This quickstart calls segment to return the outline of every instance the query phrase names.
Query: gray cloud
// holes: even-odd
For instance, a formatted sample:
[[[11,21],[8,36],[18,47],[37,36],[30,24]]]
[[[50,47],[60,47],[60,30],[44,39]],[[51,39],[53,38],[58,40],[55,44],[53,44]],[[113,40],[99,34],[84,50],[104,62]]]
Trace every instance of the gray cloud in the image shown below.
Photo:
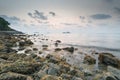
[[[43,20],[47,20],[48,19],[47,16],[45,16],[43,12],[40,12],[37,10],[36,9],[34,13],[28,13],[28,14],[31,18]]]
[[[116,13],[117,12],[119,15],[120,13],[120,8],[116,7],[114,7]]]
[[[49,12],[49,14],[53,15],[51,16],[56,16],[56,13],[54,12]]]
[[[112,17],[111,15],[105,14],[96,14],[89,16],[93,19],[100,20],[108,19]]]
[[[78,24],[66,23],[60,23],[64,25],[71,26],[78,25]]]

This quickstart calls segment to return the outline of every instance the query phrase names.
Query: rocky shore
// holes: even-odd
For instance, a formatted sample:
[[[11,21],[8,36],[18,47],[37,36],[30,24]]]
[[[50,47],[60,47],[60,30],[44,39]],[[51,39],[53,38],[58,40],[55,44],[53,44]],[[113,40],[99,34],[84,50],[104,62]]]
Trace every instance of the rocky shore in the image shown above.
[[[51,49],[49,45],[41,45],[41,48],[33,47],[34,43],[34,42],[29,39],[30,36],[26,35],[12,35],[0,34],[0,80],[120,80],[120,60],[110,53],[105,53],[93,52],[89,54],[84,53],[79,51],[79,48],[78,48],[74,46],[67,46],[62,47],[62,48],[58,46],[61,42],[60,40],[55,41],[55,47]],[[48,41],[48,39],[42,39],[40,38],[41,41],[44,40]],[[19,52],[19,51],[24,51],[20,53]],[[37,36],[35,35],[34,35],[32,36]]]

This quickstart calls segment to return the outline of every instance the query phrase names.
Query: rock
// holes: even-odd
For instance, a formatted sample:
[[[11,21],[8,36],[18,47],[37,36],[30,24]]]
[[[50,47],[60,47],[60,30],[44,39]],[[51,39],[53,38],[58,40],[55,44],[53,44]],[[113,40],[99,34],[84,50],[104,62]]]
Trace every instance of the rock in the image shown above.
[[[47,75],[45,72],[41,71],[37,72],[39,73],[34,73],[32,76],[33,80],[41,80],[41,78],[45,76],[46,75]]]
[[[56,47],[55,52],[63,50],[61,48],[57,48]]]
[[[62,80],[62,78],[60,77],[49,75],[44,76],[41,80]]]
[[[110,73],[108,72],[104,74],[103,79],[108,80],[120,80],[118,79]]]
[[[33,48],[33,51],[38,51],[38,49],[37,48]]]
[[[110,66],[108,66],[107,69],[108,72],[112,73],[113,77],[114,76],[119,80],[120,80],[120,70]]]
[[[1,74],[0,75],[0,80],[27,80],[27,76],[15,73],[9,72]]]
[[[111,54],[109,53],[100,53],[99,55],[99,59],[100,63],[107,65],[109,65],[120,69],[120,60]]]
[[[74,51],[74,47],[67,47],[62,49],[65,50],[71,53],[75,52]]]
[[[19,43],[19,47],[20,45],[21,47],[25,46],[25,42],[24,41],[20,41]]]
[[[56,48],[57,46],[58,48],[58,43],[57,42],[54,44]]]
[[[39,50],[39,54],[42,54],[44,52],[40,51]]]
[[[48,55],[45,57],[49,60],[47,61],[55,64],[57,64],[61,61],[60,60],[52,55],[48,54]]]
[[[26,40],[25,42],[26,46],[34,45],[32,44],[34,43],[30,40]]]
[[[42,47],[48,47],[48,45],[42,45]]]
[[[31,53],[33,51],[31,49],[27,49],[26,48],[25,53]]]
[[[85,69],[84,71],[83,69],[84,75],[85,76],[92,76],[94,74],[89,70]]]
[[[0,72],[13,72],[23,74],[32,74],[39,70],[39,69],[41,65],[40,63],[24,62],[25,61],[21,62],[17,62],[9,64],[3,65],[1,70],[3,70]]]
[[[96,63],[96,60],[92,57],[88,55],[87,54],[84,58],[84,63],[91,64],[89,65],[94,64]]]
[[[76,77],[74,77],[70,80],[83,80],[83,79]]]
[[[70,66],[66,65],[60,65],[60,71],[63,73],[68,73],[70,70]]]
[[[25,49],[25,47],[21,47],[17,50],[21,51]]]
[[[30,40],[23,40],[25,41],[20,41],[19,44],[19,46],[23,47],[24,46],[28,46],[33,45],[33,42]]]
[[[74,76],[75,74],[76,76],[77,72],[76,70],[71,70],[70,69],[69,74]]]
[[[60,40],[56,40],[56,43],[61,43],[61,41]]]
[[[53,75],[57,76],[59,72],[59,70],[53,67],[50,67],[49,69],[48,67],[47,74],[52,75]]]
[[[72,78],[72,76],[68,74],[61,74],[61,76],[63,79],[64,80],[71,80]]]

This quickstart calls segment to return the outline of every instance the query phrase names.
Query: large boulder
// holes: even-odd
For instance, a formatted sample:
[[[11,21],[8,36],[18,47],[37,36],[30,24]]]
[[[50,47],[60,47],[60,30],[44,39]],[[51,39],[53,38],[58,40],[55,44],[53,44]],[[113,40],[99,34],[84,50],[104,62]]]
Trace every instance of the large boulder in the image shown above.
[[[99,59],[100,63],[107,65],[109,65],[120,69],[120,60],[113,55],[109,53],[100,53],[99,55]]]

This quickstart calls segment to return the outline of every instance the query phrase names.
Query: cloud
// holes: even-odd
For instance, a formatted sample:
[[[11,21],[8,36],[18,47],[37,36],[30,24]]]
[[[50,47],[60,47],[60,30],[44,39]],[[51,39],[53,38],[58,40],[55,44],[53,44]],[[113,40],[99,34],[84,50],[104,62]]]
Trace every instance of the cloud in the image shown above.
[[[115,11],[119,14],[120,14],[120,8],[116,7],[114,7]]]
[[[42,20],[47,20],[48,19],[47,16],[45,16],[43,12],[40,12],[37,10],[36,9],[34,13],[28,13],[28,15],[32,18]]]
[[[56,16],[56,13],[54,12],[49,12],[49,14],[53,15],[51,16]]]
[[[93,19],[100,20],[108,19],[112,17],[111,15],[105,14],[96,14],[89,16]]]
[[[61,23],[61,24],[69,26],[73,26],[78,24],[66,23]]]

